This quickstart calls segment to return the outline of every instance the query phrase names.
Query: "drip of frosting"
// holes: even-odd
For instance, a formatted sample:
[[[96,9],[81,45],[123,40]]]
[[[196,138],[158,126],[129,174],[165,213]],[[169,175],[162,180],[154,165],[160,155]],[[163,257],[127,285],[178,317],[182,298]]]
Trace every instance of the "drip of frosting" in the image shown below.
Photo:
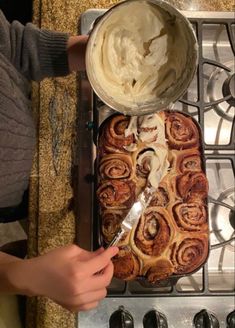
[[[168,152],[167,148],[159,146],[160,147],[155,147],[154,151],[155,150],[150,163],[150,172],[148,177],[148,181],[151,185],[157,189],[159,185],[159,184],[163,178],[167,173],[169,168],[169,162],[167,158]]]

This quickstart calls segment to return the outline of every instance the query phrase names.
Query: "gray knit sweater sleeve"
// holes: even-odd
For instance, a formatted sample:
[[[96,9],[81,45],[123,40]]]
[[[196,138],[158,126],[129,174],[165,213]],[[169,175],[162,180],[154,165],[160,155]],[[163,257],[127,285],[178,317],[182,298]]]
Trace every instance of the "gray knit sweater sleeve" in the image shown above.
[[[0,51],[12,64],[19,71],[28,79],[39,81],[46,77],[50,77],[63,76],[69,73],[66,47],[68,38],[68,34],[40,29],[29,23],[25,26],[16,21],[11,24],[6,20],[0,9]]]

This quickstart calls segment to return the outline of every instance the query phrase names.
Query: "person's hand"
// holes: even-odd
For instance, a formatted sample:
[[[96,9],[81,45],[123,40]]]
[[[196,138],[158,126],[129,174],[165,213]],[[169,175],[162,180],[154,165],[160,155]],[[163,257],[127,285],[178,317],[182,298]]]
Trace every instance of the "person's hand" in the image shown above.
[[[69,37],[67,46],[68,60],[69,68],[70,72],[77,71],[84,71],[85,69],[85,58],[86,48],[88,37],[87,35],[80,35],[76,36],[73,36]]]
[[[105,297],[107,292],[106,287],[109,285],[113,275],[113,265],[110,259],[118,253],[118,247],[112,247],[106,250],[101,248],[95,252],[89,252],[82,249],[75,245],[68,246],[56,249],[36,258],[14,262],[9,264],[8,273],[9,279],[19,293],[30,295],[39,295],[48,297],[64,307],[72,311],[79,311],[92,309],[97,306],[99,301]]]

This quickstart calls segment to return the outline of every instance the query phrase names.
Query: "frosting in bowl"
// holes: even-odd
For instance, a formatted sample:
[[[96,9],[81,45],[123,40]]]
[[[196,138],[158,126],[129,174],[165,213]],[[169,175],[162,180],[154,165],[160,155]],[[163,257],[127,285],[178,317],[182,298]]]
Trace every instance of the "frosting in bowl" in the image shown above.
[[[107,96],[112,98],[118,103],[133,109],[140,107],[144,104],[152,103],[161,97],[165,91],[177,84],[179,80],[185,73],[187,60],[188,46],[187,36],[184,30],[185,26],[179,18],[171,15],[164,11],[159,7],[146,1],[131,1],[119,6],[110,12],[100,25],[96,32],[92,37],[92,46],[90,50],[90,64],[97,81]]]

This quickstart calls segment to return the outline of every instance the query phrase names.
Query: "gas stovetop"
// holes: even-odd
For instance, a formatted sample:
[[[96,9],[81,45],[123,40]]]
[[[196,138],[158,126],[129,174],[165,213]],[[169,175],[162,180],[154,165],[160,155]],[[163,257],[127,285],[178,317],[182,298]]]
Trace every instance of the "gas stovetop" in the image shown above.
[[[195,29],[199,45],[199,63],[197,73],[186,93],[181,100],[174,104],[174,109],[181,110],[193,116],[199,123],[202,129],[204,144],[207,176],[209,180],[209,205],[210,239],[211,249],[209,259],[202,269],[194,274],[180,279],[175,287],[145,288],[134,282],[123,282],[113,279],[106,299],[102,301],[97,309],[78,314],[78,328],[115,328],[119,327],[138,328],[166,327],[173,328],[208,327],[235,328],[234,298],[235,275],[235,237],[234,228],[235,224],[234,205],[235,194],[234,187],[235,162],[234,155],[235,126],[234,122],[235,100],[235,26],[233,13],[223,12],[183,12],[191,21]],[[78,192],[77,200],[78,206],[78,242],[81,247],[92,249],[97,247],[97,223],[93,214],[94,194],[94,168],[93,164],[96,157],[96,150],[93,140],[93,128],[97,121],[100,123],[113,113],[112,109],[104,109],[102,102],[94,95],[85,75],[80,77],[80,102],[78,110]],[[91,9],[82,15],[80,23],[80,31],[83,35],[88,33],[95,19],[105,11]]]

